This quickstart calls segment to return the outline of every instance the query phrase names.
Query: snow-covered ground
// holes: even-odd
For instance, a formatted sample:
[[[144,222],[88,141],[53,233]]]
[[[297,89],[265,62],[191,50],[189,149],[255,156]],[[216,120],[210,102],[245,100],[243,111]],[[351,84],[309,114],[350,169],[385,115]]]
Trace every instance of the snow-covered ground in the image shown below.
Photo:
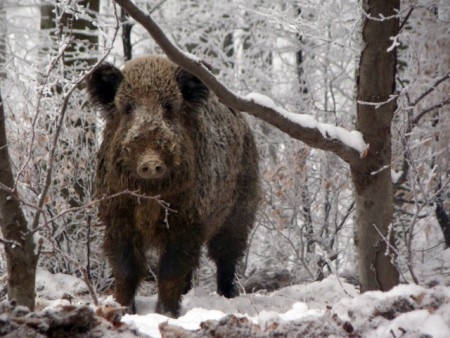
[[[269,330],[295,324],[298,328],[303,321],[308,323],[308,330],[303,332],[302,337],[322,337],[325,329],[329,336],[378,337],[423,337],[446,338],[450,337],[450,276],[446,274],[437,278],[438,282],[435,286],[421,286],[413,284],[402,284],[387,292],[367,292],[361,295],[355,286],[333,275],[326,278],[322,281],[289,286],[270,293],[261,293],[245,294],[233,299],[227,299],[210,292],[201,287],[194,288],[183,298],[181,318],[174,319],[153,313],[157,295],[147,297],[137,296],[138,315],[123,315],[122,321],[137,328],[140,333],[155,337],[160,337],[159,324],[164,323],[194,331],[200,329],[200,323],[209,320],[218,320],[231,313],[239,317],[246,317],[253,328],[263,336]],[[38,275],[37,287],[40,307],[52,308],[64,304],[68,304],[67,295],[71,295],[73,303],[86,301],[86,288],[80,279],[64,275],[52,275],[41,270]],[[450,249],[443,251],[444,262],[450,262]],[[113,301],[110,295],[100,299],[104,304]]]

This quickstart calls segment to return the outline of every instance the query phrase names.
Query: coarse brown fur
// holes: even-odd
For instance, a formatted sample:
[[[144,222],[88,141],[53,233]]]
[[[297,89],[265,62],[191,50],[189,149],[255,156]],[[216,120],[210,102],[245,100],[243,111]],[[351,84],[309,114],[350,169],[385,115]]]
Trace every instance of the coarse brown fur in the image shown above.
[[[256,147],[250,130],[242,115],[218,102],[217,97],[192,75],[160,56],[146,56],[128,62],[122,71],[109,64],[103,64],[88,78],[88,90],[91,100],[102,109],[106,121],[101,148],[98,153],[96,187],[99,197],[112,195],[128,189],[149,196],[158,196],[170,205],[171,212],[167,213],[157,201],[125,194],[100,202],[98,214],[105,226],[104,250],[112,267],[116,282],[115,297],[121,304],[133,307],[136,288],[147,273],[145,254],[151,248],[159,253],[157,312],[174,316],[179,316],[181,296],[190,289],[193,269],[197,267],[202,244],[207,243],[209,257],[217,264],[217,292],[227,297],[234,297],[239,293],[235,284],[236,264],[246,248],[248,235],[253,223],[259,199],[259,179]]]

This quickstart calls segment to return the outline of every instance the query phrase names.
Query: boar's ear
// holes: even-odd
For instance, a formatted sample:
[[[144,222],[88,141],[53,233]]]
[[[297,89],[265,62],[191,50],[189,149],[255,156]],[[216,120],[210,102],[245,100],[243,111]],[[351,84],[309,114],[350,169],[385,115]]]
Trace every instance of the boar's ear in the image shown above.
[[[97,105],[107,113],[113,108],[114,99],[118,88],[123,78],[123,76],[120,70],[114,66],[108,63],[102,63],[93,71],[87,79],[87,89],[91,102]]]
[[[190,73],[180,68],[176,71],[176,79],[180,90],[185,100],[194,103],[200,103],[208,98],[209,93],[209,89],[196,77]]]

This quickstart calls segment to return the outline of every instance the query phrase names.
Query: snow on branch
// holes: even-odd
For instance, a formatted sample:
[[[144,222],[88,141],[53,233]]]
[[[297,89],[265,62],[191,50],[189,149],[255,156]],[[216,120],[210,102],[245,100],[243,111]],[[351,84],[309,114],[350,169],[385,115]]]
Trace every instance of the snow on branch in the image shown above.
[[[311,115],[294,113],[288,111],[280,107],[277,107],[272,99],[264,95],[257,93],[250,93],[244,97],[259,105],[270,108],[299,126],[312,129],[317,129],[325,139],[332,139],[340,141],[346,146],[354,149],[361,154],[365,151],[368,145],[365,143],[361,133],[357,131],[349,131],[341,127],[326,123],[321,123]]]
[[[368,147],[363,140],[362,135],[356,131],[348,131],[342,128],[318,122],[314,117],[307,115],[290,113],[276,106],[272,100],[260,94],[250,94],[246,97],[237,95],[219,81],[210,71],[204,62],[187,54],[174,45],[150,16],[141,10],[130,0],[115,0],[133,19],[143,26],[165,53],[170,60],[199,78],[211,91],[215,93],[222,103],[234,109],[248,113],[274,126],[292,137],[301,141],[314,148],[333,152],[350,164],[356,164],[363,156]]]

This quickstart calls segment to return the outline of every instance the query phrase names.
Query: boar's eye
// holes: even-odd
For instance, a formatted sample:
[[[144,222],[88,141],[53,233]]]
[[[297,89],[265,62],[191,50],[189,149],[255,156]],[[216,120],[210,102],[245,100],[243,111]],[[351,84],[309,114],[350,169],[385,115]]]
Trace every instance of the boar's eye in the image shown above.
[[[162,107],[164,111],[164,117],[169,119],[173,118],[174,111],[174,107],[172,102],[168,101],[167,101],[162,104]]]
[[[123,113],[126,115],[127,115],[131,114],[134,109],[134,104],[132,103],[126,103],[123,109]]]

